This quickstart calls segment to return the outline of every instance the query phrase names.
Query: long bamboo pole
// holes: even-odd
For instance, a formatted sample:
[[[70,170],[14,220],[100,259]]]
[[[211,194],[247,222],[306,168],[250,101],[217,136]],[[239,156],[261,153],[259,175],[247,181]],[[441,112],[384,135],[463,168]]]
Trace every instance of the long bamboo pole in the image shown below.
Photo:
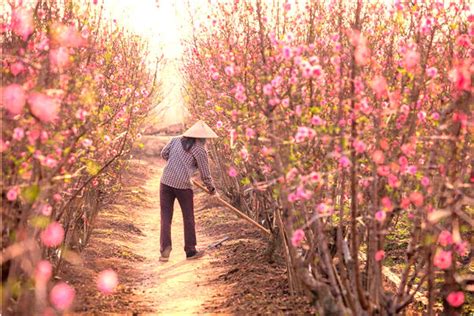
[[[271,232],[267,229],[255,221],[239,210],[223,199],[217,195],[216,199],[236,214],[241,218],[247,221],[256,227],[267,235],[271,235]],[[207,193],[210,194],[210,193],[204,185],[197,181],[193,179],[192,178],[192,183]]]

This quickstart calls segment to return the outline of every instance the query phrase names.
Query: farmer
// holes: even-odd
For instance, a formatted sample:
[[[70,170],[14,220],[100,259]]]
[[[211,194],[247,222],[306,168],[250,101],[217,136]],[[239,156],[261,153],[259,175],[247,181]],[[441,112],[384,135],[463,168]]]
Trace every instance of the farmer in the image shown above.
[[[212,195],[216,192],[209,169],[208,158],[205,143],[207,138],[214,138],[218,137],[214,131],[203,121],[198,121],[194,125],[184,132],[182,136],[173,138],[162,150],[161,155],[167,162],[161,178],[160,189],[161,222],[160,241],[160,261],[168,261],[172,249],[171,234],[171,227],[173,212],[173,206],[176,198],[179,202],[183,215],[185,244],[184,251],[185,249],[187,259],[196,259],[204,256],[204,250],[197,251],[196,246],[196,238],[192,189],[191,178],[195,171],[199,169],[202,180]]]

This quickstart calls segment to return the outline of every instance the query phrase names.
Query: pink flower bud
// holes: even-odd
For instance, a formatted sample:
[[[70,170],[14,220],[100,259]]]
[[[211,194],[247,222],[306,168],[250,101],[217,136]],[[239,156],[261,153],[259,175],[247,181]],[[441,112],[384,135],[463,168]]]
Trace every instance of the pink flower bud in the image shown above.
[[[305,236],[305,234],[303,230],[302,229],[298,229],[294,231],[291,241],[293,246],[295,247],[299,247]]]
[[[230,167],[228,173],[229,176],[232,177],[236,177],[238,173],[236,169],[234,167]]]
[[[98,276],[97,281],[97,286],[99,290],[105,294],[110,294],[114,292],[118,284],[118,278],[116,272],[111,269],[106,269],[108,270],[101,271]]]
[[[434,256],[433,259],[433,264],[437,267],[444,270],[448,269],[451,266],[452,262],[452,255],[451,251],[438,250]]]
[[[13,115],[17,115],[21,113],[23,109],[26,102],[26,95],[23,87],[17,84],[12,84],[5,87],[2,87],[1,92],[1,101],[2,107],[5,107],[7,111]]]
[[[384,259],[385,255],[385,254],[384,250],[378,250],[375,254],[375,260],[379,262],[380,261]]]
[[[30,105],[31,112],[41,121],[46,123],[55,121],[57,119],[60,108],[60,104],[59,100],[41,93],[35,92],[31,92],[28,97],[28,102]]]
[[[446,299],[446,300],[448,303],[450,305],[454,307],[458,307],[464,304],[465,298],[464,293],[461,291],[456,291],[449,293]]]
[[[40,236],[41,240],[45,246],[50,247],[55,247],[59,246],[62,242],[63,241],[65,232],[61,224],[57,222],[52,222],[41,232]]]
[[[52,274],[52,266],[50,262],[46,260],[41,260],[37,265],[36,267],[34,276],[37,282],[41,282],[46,283],[51,278]]]
[[[19,189],[16,185],[15,187],[12,187],[7,193],[7,200],[11,201],[15,201],[17,199],[19,191]]]
[[[53,306],[57,309],[62,311],[66,310],[70,308],[73,302],[75,295],[75,290],[69,285],[63,282],[60,282],[53,287],[50,293],[50,300]]]

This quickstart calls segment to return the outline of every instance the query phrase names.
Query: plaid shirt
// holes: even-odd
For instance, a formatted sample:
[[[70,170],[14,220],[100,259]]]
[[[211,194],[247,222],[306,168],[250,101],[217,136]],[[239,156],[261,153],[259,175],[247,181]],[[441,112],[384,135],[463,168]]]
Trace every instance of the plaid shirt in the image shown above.
[[[196,142],[188,153],[183,148],[181,141],[182,137],[177,137],[172,139],[162,150],[161,155],[167,162],[161,178],[161,183],[177,189],[192,189],[191,178],[197,169],[199,169],[202,181],[210,191],[214,190],[214,187],[209,168],[207,151],[204,145],[200,142]]]

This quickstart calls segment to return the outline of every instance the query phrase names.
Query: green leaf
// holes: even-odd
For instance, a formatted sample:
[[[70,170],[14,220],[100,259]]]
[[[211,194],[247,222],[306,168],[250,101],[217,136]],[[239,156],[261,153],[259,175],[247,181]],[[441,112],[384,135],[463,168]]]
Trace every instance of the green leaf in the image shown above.
[[[33,185],[25,188],[24,187],[21,191],[21,195],[26,202],[30,204],[34,203],[37,198],[39,194],[40,190],[39,186],[36,184]]]
[[[100,170],[100,167],[95,161],[89,160],[86,163],[86,168],[87,172],[91,175],[97,175]]]
[[[49,218],[45,216],[34,216],[30,221],[31,226],[36,227],[42,229],[42,228],[46,228],[47,226],[50,222]]]

